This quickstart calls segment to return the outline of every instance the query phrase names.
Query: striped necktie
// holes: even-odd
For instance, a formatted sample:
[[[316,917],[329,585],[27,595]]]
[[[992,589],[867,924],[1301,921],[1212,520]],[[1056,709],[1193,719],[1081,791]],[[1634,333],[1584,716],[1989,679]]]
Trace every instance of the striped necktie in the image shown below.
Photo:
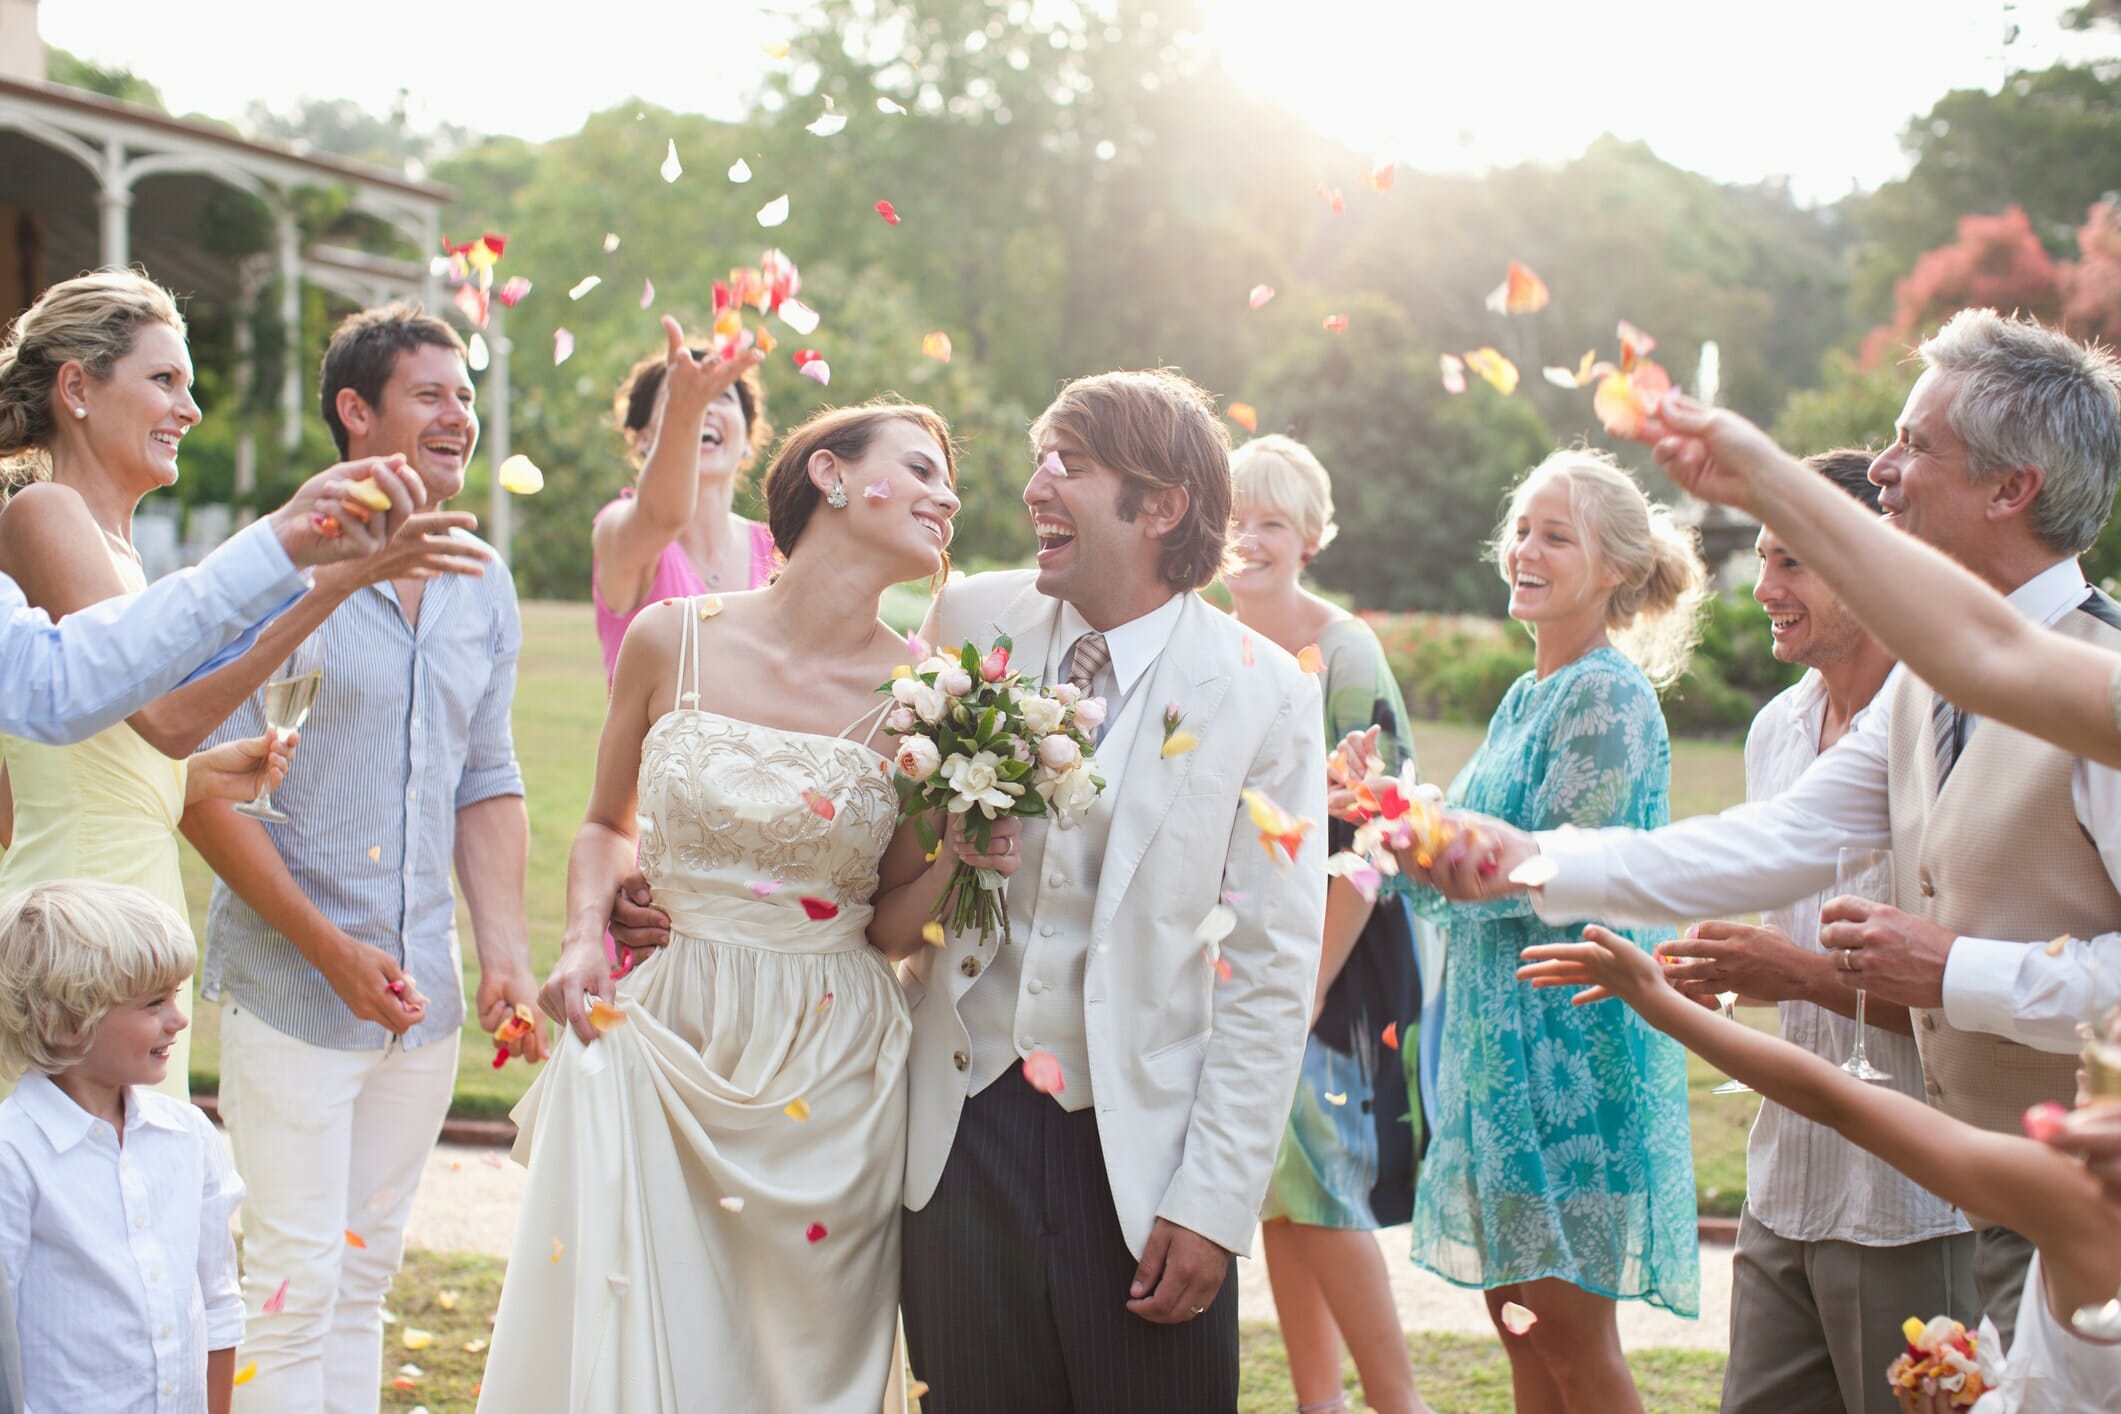
[[[1966,715],[1947,700],[1933,691],[1932,719],[1937,771],[1937,787],[1940,792],[1963,749],[1968,725]]]
[[[1076,640],[1071,650],[1068,680],[1087,696],[1093,693],[1092,682],[1110,663],[1109,650],[1103,633],[1093,630],[1085,633]]]

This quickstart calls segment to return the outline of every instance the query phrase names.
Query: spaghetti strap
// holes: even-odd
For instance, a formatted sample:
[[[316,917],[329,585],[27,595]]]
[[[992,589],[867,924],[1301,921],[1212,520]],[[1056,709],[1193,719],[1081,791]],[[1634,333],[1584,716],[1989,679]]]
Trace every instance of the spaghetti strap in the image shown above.
[[[681,619],[680,652],[675,676],[676,688],[673,710],[681,710],[688,705],[696,709],[700,701],[699,684],[699,663],[700,653],[698,639],[699,616],[696,611],[697,598],[687,597]],[[692,685],[688,692],[685,688],[685,667],[688,655],[692,663]]]
[[[887,697],[874,711],[863,714],[841,731],[837,736],[841,739],[850,739],[849,734],[865,723],[869,723],[869,729],[857,743],[865,748],[869,746],[889,709],[895,704],[894,699]]]

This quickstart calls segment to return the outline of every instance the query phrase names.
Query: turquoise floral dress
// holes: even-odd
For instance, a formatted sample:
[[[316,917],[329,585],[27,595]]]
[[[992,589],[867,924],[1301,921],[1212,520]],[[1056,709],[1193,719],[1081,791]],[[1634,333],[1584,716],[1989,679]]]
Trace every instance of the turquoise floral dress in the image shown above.
[[[1424,1130],[1422,1098],[1433,1082],[1434,1035],[1423,1025],[1424,993],[1417,933],[1423,931],[1404,896],[1381,895],[1324,1000],[1307,1041],[1294,1103],[1270,1183],[1262,1218],[1330,1228],[1376,1230],[1410,1221]],[[1334,746],[1348,733],[1379,726],[1379,750],[1390,772],[1414,757],[1404,701],[1381,645],[1368,625],[1353,617],[1336,620],[1320,635],[1326,740]],[[1338,851],[1352,844],[1353,827],[1337,820],[1329,825],[1330,847]]]
[[[1523,894],[1466,906],[1419,887],[1409,895],[1417,912],[1438,922],[1445,934],[1445,1044],[1439,1066],[1433,1139],[1424,1164],[1413,1227],[1413,1259],[1452,1282],[1482,1289],[1549,1276],[1610,1297],[1645,1300],[1684,1316],[1698,1316],[1698,1241],[1683,1049],[1616,999],[1574,1008],[1569,988],[1536,989],[1514,977],[1523,947],[1580,937],[1580,928],[1552,928],[1537,918]],[[1529,672],[1514,684],[1492,718],[1485,742],[1450,788],[1452,802],[1527,829],[1664,826],[1669,820],[1670,745],[1655,692],[1638,668],[1615,649],[1599,648],[1541,680]],[[1644,948],[1672,935],[1648,930],[1619,930]]]

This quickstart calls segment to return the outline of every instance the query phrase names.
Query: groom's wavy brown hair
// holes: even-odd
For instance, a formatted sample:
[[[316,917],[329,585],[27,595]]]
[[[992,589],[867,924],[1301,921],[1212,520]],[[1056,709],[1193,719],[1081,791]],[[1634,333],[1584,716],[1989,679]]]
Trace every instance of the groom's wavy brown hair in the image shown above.
[[[934,437],[943,452],[946,474],[953,489],[957,486],[956,448],[948,425],[932,408],[885,395],[857,405],[819,410],[787,433],[764,477],[763,490],[771,536],[782,557],[790,554],[824,497],[807,472],[812,455],[824,450],[847,462],[859,461],[880,429],[894,421],[913,422]],[[949,557],[946,549],[937,584],[949,573]]]
[[[1168,367],[1141,371],[1118,371],[1075,379],[1066,385],[1029,431],[1034,460],[1051,432],[1064,432],[1098,462],[1118,473],[1124,481],[1117,506],[1122,519],[1133,521],[1150,491],[1180,488],[1188,494],[1188,510],[1161,546],[1159,576],[1178,592],[1203,589],[1228,567],[1233,506],[1230,440],[1208,392],[1177,369]]]

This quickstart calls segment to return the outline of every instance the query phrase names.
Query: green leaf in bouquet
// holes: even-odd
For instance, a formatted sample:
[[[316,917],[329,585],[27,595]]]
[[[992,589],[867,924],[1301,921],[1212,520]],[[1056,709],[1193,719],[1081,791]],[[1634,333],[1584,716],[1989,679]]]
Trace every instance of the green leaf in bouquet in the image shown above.
[[[1001,780],[1009,782],[1020,781],[1032,771],[1031,763],[1015,761],[1012,757],[1004,760],[997,770],[997,775]]]
[[[1049,813],[1046,799],[1035,791],[1028,791],[1016,801],[1011,813],[1028,818],[1042,818]]]
[[[960,660],[963,669],[971,674],[976,682],[980,681],[979,672],[980,654],[969,641],[961,647]]]

